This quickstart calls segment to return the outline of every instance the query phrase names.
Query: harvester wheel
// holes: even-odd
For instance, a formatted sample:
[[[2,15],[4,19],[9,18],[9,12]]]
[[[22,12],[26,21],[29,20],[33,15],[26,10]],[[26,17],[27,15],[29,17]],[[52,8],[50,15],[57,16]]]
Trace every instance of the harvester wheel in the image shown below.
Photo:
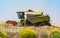
[[[52,25],[48,22],[45,22],[45,25],[51,26]]]
[[[44,26],[45,25],[44,22],[37,22],[39,23],[35,23],[34,26]]]
[[[38,26],[37,23],[34,23],[34,26]]]
[[[40,26],[44,26],[45,25],[44,22],[42,22],[38,25]]]
[[[48,22],[48,26],[51,26],[50,22],[49,24]]]
[[[23,21],[25,20],[21,20],[20,23],[23,27],[24,23]]]
[[[26,23],[26,25],[30,26],[34,25],[32,23],[27,20]]]
[[[34,26],[39,26],[40,24],[40,22],[36,23],[34,23]]]

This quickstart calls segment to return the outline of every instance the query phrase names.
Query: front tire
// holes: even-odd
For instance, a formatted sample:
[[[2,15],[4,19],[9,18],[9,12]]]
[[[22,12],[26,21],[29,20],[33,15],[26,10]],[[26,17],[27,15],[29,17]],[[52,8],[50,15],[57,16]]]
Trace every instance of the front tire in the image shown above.
[[[27,20],[26,23],[26,25],[30,26],[34,25],[32,23]]]
[[[21,26],[24,26],[24,22],[23,21],[25,20],[21,20],[20,22]]]

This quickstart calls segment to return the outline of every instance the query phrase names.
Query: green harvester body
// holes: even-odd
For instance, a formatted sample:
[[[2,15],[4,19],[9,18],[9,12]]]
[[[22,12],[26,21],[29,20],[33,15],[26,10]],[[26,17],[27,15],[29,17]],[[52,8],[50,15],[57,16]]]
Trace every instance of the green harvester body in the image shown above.
[[[26,11],[21,11],[17,12],[18,17],[20,20],[20,24],[25,24],[28,22],[32,24],[40,23],[45,22],[49,22],[50,20],[50,16],[48,15],[43,15],[43,12],[38,12],[30,10]],[[23,22],[24,23],[22,23],[22,22]]]

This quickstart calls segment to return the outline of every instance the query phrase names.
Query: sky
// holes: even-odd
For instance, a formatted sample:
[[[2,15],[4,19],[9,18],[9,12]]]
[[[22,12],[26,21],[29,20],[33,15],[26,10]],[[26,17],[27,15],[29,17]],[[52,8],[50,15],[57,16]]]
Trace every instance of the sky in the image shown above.
[[[43,12],[47,14],[51,17],[51,21],[56,22],[54,21],[59,22],[60,22],[60,0],[0,0],[0,20],[5,20],[3,21],[10,20],[14,20],[19,21],[18,16],[17,18],[17,13],[15,12],[20,11],[26,11],[27,9],[31,9],[35,11],[39,11]]]

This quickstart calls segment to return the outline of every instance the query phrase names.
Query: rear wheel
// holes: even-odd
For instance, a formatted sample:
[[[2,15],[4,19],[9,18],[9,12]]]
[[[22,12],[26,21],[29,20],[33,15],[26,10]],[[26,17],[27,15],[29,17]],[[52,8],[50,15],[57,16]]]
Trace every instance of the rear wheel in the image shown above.
[[[46,26],[47,25],[50,26],[52,25],[48,22],[44,22]]]
[[[50,22],[49,24],[48,22],[48,26],[51,26]]]

